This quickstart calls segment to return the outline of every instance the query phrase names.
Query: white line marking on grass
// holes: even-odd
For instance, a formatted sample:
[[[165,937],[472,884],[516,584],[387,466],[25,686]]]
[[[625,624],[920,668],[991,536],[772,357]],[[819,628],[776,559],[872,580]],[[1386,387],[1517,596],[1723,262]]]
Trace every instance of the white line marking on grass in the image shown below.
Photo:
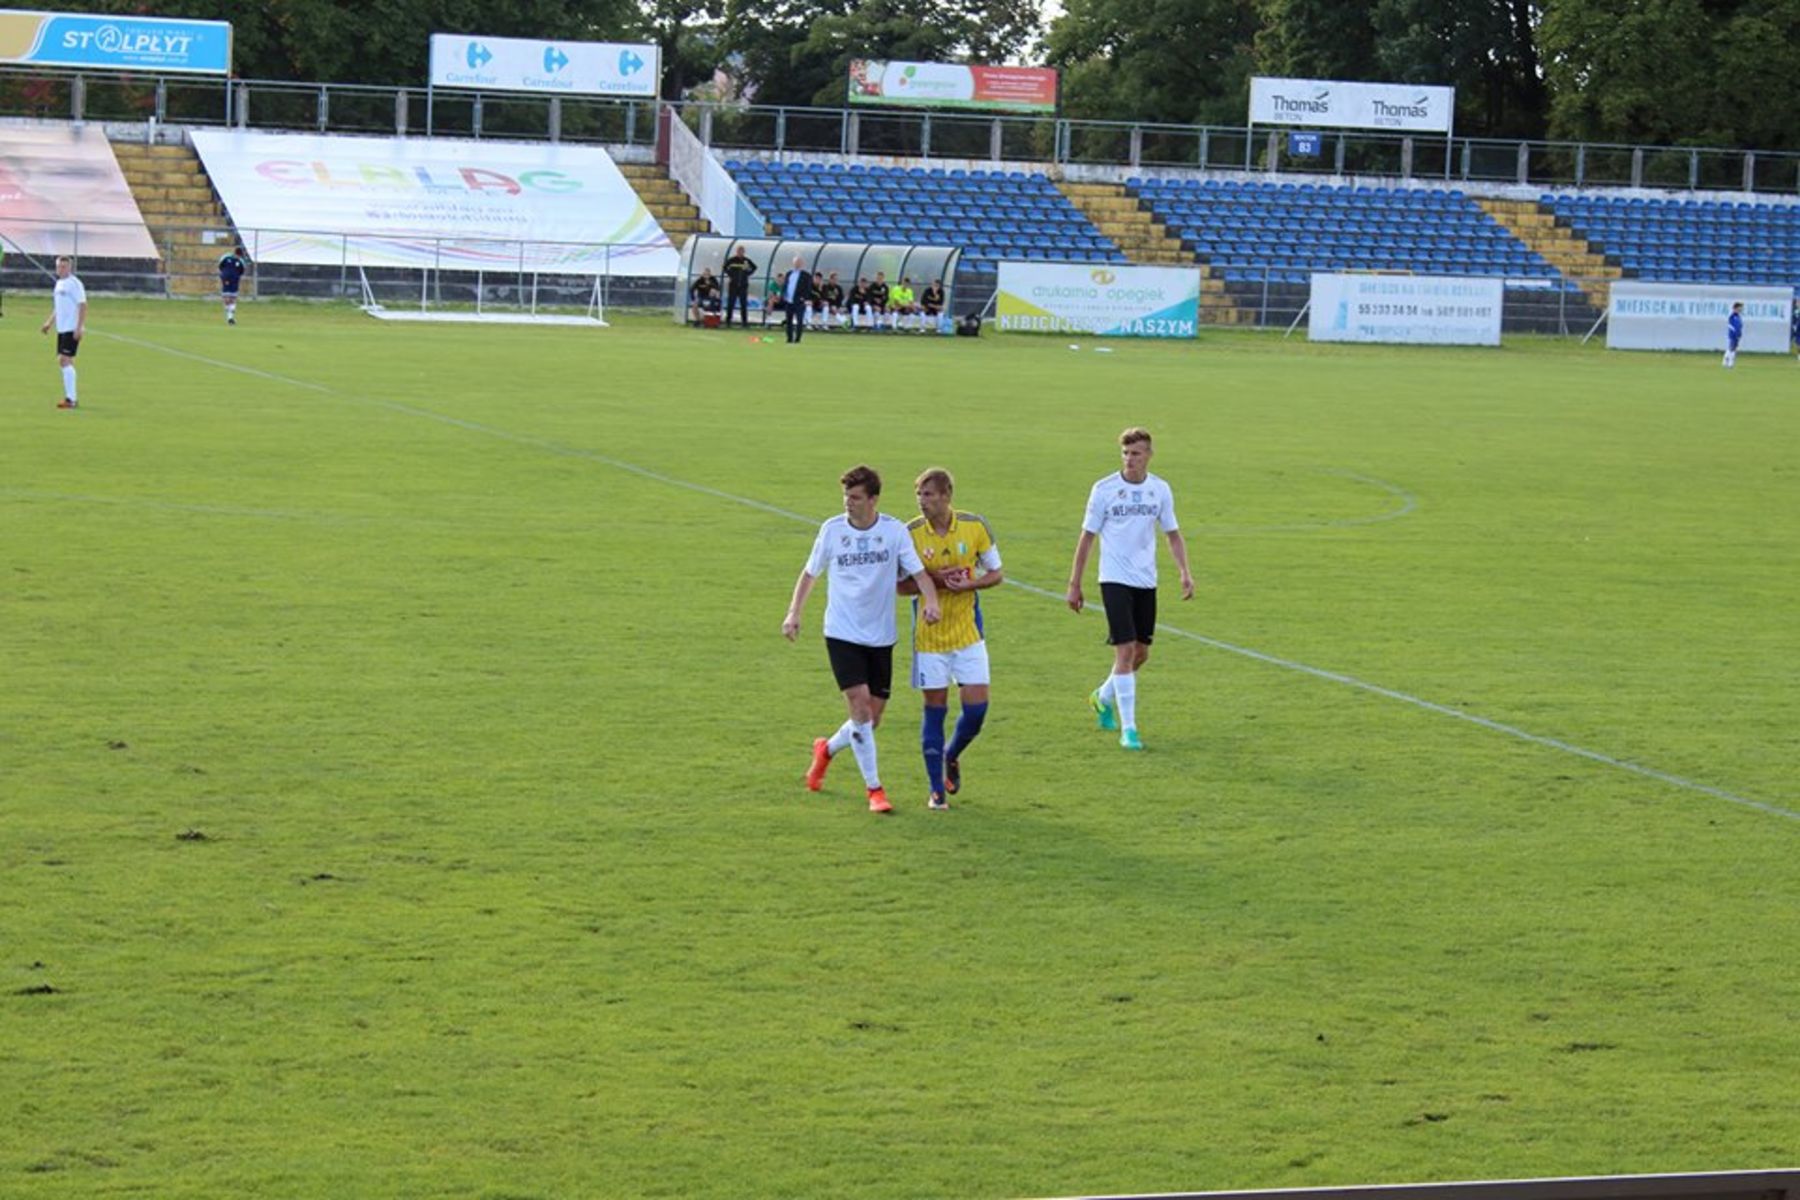
[[[1341,469],[1326,469],[1320,473],[1359,482],[1385,491],[1399,501],[1398,506],[1377,514],[1310,522],[1258,525],[1183,525],[1184,532],[1201,536],[1229,537],[1281,532],[1306,532],[1373,525],[1401,519],[1415,512],[1418,506],[1417,496],[1401,486],[1379,478]]]
[[[1788,820],[1800,821],[1800,812],[1753,799],[1703,783],[1589,749],[1339,673],[1237,645],[1159,622],[1158,630],[1211,648],[1355,689],[1461,721],[1506,736]],[[596,462],[644,478],[815,527],[819,520],[766,503],[644,468],[619,459],[396,402],[355,395],[325,386],[112,333],[101,333],[105,337],[229,371],[234,371],[402,414],[423,418],[567,457]],[[1409,492],[1376,479],[1344,472],[1345,476],[1384,487],[1405,499],[1402,509],[1372,519],[1385,520],[1410,513],[1417,503]],[[1032,594],[1065,604],[1066,595],[1010,578],[1004,582]]]

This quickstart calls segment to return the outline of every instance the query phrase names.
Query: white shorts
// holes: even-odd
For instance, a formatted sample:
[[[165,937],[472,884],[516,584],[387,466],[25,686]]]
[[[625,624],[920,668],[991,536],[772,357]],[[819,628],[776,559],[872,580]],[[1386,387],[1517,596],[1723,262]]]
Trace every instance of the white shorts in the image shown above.
[[[913,687],[920,689],[944,689],[954,683],[961,686],[990,684],[989,659],[985,641],[979,641],[969,646],[950,652],[915,652],[913,656]]]

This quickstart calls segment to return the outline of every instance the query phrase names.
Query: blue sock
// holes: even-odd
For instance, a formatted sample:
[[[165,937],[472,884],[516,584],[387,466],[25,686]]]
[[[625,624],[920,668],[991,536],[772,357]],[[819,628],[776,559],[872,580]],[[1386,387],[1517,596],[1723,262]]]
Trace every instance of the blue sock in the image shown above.
[[[921,732],[922,749],[931,793],[944,794],[944,728],[948,710],[946,706],[925,706]]]
[[[961,710],[952,741],[946,757],[957,761],[980,732],[988,709],[988,704],[984,702],[976,704],[965,703]]]

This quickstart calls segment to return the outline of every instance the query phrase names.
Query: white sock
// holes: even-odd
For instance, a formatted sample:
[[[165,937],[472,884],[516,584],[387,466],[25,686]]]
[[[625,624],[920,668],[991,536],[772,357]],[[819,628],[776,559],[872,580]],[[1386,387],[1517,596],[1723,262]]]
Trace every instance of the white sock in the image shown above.
[[[236,302],[231,302],[226,307],[227,320],[233,320],[235,317]]]
[[[1113,703],[1115,696],[1115,688],[1114,681],[1116,677],[1109,673],[1098,690],[1099,697],[1103,703]]]
[[[853,722],[847,719],[828,739],[828,752],[834,756],[850,745],[854,726]]]
[[[71,402],[77,401],[77,381],[76,368],[72,365],[61,367],[65,396]]]
[[[875,729],[873,723],[853,724],[851,747],[867,788],[879,788],[881,784],[877,768],[877,754],[875,740]]]
[[[1130,674],[1115,674],[1111,678],[1119,714],[1119,722],[1122,730],[1136,730],[1135,711],[1136,688],[1135,683],[1135,673]]]

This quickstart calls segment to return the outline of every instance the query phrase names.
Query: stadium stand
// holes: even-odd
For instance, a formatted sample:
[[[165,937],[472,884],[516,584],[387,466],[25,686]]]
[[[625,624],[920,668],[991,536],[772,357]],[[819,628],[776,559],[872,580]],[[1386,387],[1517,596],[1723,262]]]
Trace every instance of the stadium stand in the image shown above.
[[[1509,328],[1559,329],[1590,314],[1590,299],[1579,287],[1460,189],[1189,178],[1153,179],[1131,177],[1126,186],[1190,253],[1221,279],[1240,312],[1259,311],[1265,323],[1289,319],[1301,309],[1312,271],[1377,271],[1440,275],[1502,276],[1507,282]]]
[[[1070,262],[1126,262],[1128,257],[1041,173],[807,162],[786,163],[728,160],[724,164],[779,235],[799,240],[951,245],[963,249],[962,272],[991,283],[1001,259]]]
[[[1563,282],[1555,267],[1508,232],[1460,190],[1212,180],[1132,180],[1127,184],[1194,254],[1195,260],[1222,269],[1226,282],[1261,283],[1266,270],[1274,283],[1301,284],[1313,270],[1384,270],[1447,275],[1496,275],[1542,287]]]
[[[1626,275],[1650,281],[1800,286],[1800,205],[1687,199],[1683,200],[1563,193],[1540,196],[1539,208],[1586,240],[1592,249],[1618,263]]]

